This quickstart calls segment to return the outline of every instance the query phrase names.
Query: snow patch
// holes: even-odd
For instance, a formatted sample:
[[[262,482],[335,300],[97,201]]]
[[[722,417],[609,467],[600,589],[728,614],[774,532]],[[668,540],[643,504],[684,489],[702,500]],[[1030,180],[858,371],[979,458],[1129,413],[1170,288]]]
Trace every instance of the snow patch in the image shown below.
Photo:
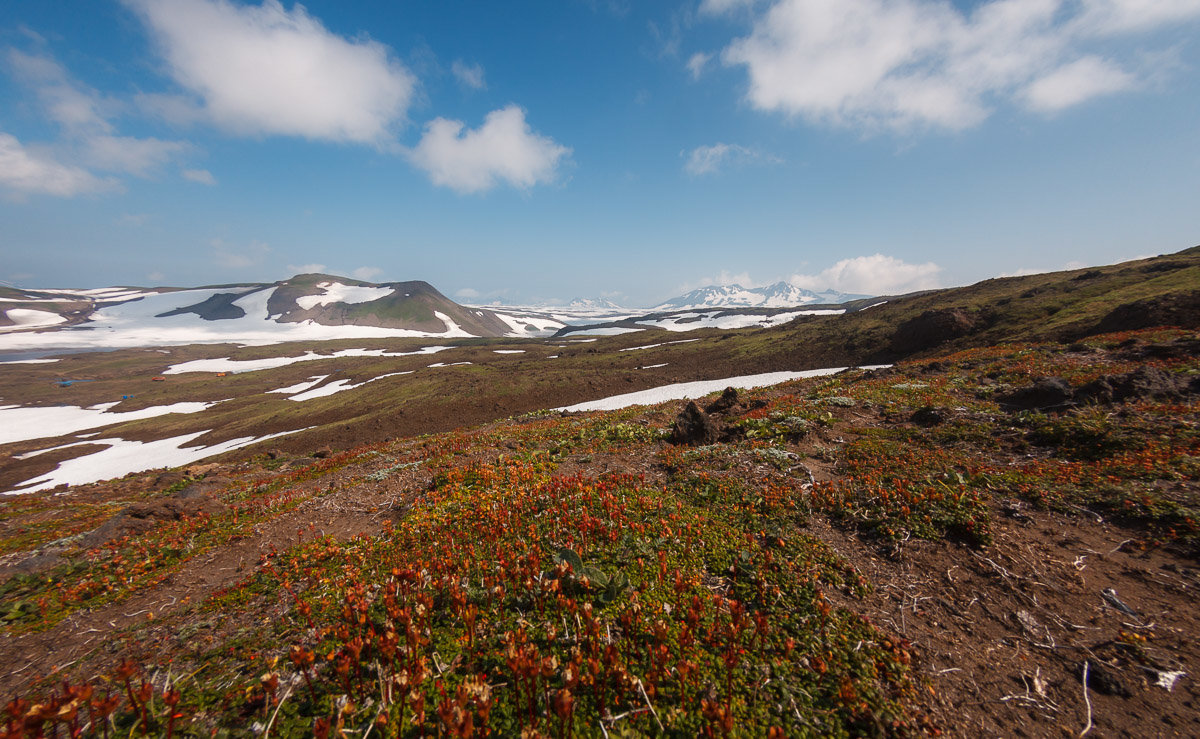
[[[304,355],[293,357],[276,357],[253,360],[237,360],[225,358],[194,360],[174,365],[165,370],[163,374],[180,374],[190,372],[225,372],[233,374],[275,368],[299,362],[348,357],[398,357],[431,354],[454,348],[450,346],[429,346],[410,352],[391,352],[381,349],[348,349],[336,351],[330,354],[318,354],[308,350]]]
[[[35,407],[0,406],[0,445],[41,438],[55,437],[104,426],[155,417],[172,413],[190,414],[203,411],[221,401],[209,402],[182,402],[125,412],[108,412],[117,402],[101,404],[89,407],[65,406]]]
[[[687,398],[696,398],[731,387],[745,389],[768,386],[796,379],[833,375],[848,368],[846,367],[831,368],[793,372],[785,371],[742,376],[722,379],[672,384],[647,390],[613,396],[554,409],[569,412],[618,410],[635,405],[650,405]],[[891,365],[863,366],[863,369],[874,369]]]
[[[24,360],[12,360],[0,362],[0,364],[36,364],[53,363],[61,361],[60,359],[28,359]]]
[[[508,335],[513,337],[546,336],[554,333],[565,326],[563,322],[549,318],[538,316],[531,316],[515,315],[497,312],[494,314],[509,327]]]
[[[637,324],[664,329],[673,332],[683,332],[706,328],[731,329],[771,327],[789,322],[800,316],[818,316],[839,315],[845,313],[845,309],[813,309],[811,310],[790,311],[772,315],[750,314],[738,314],[722,315],[718,312],[680,314],[652,320],[639,320]]]
[[[304,296],[297,298],[296,302],[299,307],[305,310],[311,309],[319,305],[323,306],[335,303],[353,304],[369,302],[387,297],[396,292],[393,288],[377,287],[352,286],[336,282],[321,282],[315,286],[323,290],[322,294]]]
[[[311,376],[308,381],[285,387],[265,391],[271,393],[293,394],[303,392],[315,386],[330,376],[330,375]]]
[[[493,350],[493,353],[500,354],[518,354],[525,353],[525,350]]]
[[[8,318],[15,325],[0,327],[0,331],[11,331],[46,326],[50,326],[66,322],[66,318],[54,312],[42,310],[19,308],[11,308],[4,312]]]
[[[679,340],[668,342],[658,343],[649,345],[630,347],[619,350],[623,352],[642,350],[661,347],[661,346],[686,343],[698,341],[700,339],[688,339],[686,340]]]
[[[8,495],[30,493],[53,488],[61,484],[80,485],[107,479],[118,478],[131,473],[164,467],[175,467],[192,463],[201,459],[307,429],[299,429],[257,437],[241,437],[209,446],[184,446],[208,432],[202,431],[149,442],[131,441],[118,438],[98,439],[68,444],[40,451],[46,452],[86,445],[105,444],[108,448],[97,452],[61,462],[53,471],[19,484],[20,488],[7,491]]]
[[[640,331],[645,329],[639,328],[611,327],[600,327],[596,328],[586,329],[571,332],[571,336],[609,336],[618,335]]]
[[[319,387],[291,396],[289,400],[300,402],[319,397],[323,397],[347,390],[355,389],[387,377],[412,374],[413,370],[400,372],[384,374],[359,383],[354,383],[350,380],[337,380],[326,385]]]

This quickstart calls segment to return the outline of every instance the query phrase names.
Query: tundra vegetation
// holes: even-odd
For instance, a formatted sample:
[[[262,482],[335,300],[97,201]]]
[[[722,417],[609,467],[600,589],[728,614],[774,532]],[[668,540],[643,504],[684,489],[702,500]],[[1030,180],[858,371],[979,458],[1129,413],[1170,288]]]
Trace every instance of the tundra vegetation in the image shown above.
[[[1000,343],[699,401],[716,437],[690,444],[673,426],[685,402],[588,415],[535,412],[460,430],[376,443],[314,457],[278,455],[82,487],[65,495],[12,496],[0,500],[0,640],[3,736],[867,736],[1007,733],[1197,731],[1196,558],[1200,551],[1200,362],[1195,331],[1157,327],[1059,342]]]

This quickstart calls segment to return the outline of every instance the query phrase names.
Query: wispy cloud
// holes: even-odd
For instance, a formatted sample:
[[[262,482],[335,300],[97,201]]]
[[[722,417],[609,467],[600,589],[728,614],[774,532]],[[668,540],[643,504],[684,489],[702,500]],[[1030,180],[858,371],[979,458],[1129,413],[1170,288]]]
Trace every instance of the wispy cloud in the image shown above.
[[[326,264],[314,263],[296,265],[290,264],[286,266],[290,277],[299,274],[325,273],[327,269]]]
[[[481,128],[470,130],[461,121],[438,118],[427,124],[419,144],[409,152],[409,158],[417,166],[427,172],[435,184],[449,187],[461,193],[485,192],[502,181],[520,189],[555,181],[560,164],[572,153],[570,149],[532,130],[526,121],[524,111],[515,104],[488,113]]]
[[[897,294],[940,287],[939,278],[942,268],[935,263],[911,264],[897,258],[877,253],[873,255],[844,259],[816,274],[794,274],[787,281],[794,286],[815,291],[831,289],[846,293],[862,293],[874,295]]]
[[[718,143],[712,145],[700,146],[686,153],[687,160],[684,165],[684,171],[694,176],[714,174],[725,168],[758,164],[777,164],[783,162],[779,157],[758,150],[735,144]]]
[[[1133,34],[1200,19],[1198,0],[1097,0],[1085,4],[1067,0],[987,0],[967,12],[942,0],[778,0],[757,11],[751,33],[730,43],[720,56],[725,65],[745,68],[749,79],[747,101],[755,108],[801,117],[817,123],[870,129],[969,128],[988,118],[997,103],[1009,102],[1042,112],[1058,111],[1104,95],[1137,88],[1143,75]],[[706,0],[701,8],[711,15],[747,5],[736,0]]]
[[[754,280],[747,271],[735,273],[723,269],[717,276],[702,278],[695,283],[685,287],[684,291],[695,289],[699,287],[720,286],[739,286],[745,288],[753,288],[762,287],[768,284]]]
[[[198,110],[215,125],[239,134],[300,136],[305,138],[377,144],[391,140],[393,130],[403,122],[417,79],[380,43],[364,38],[349,40],[333,33],[297,3],[289,11],[277,0],[266,0],[260,5],[242,5],[223,0],[123,0],[139,15],[155,38],[175,82],[197,100]],[[178,114],[186,110],[186,103],[175,107]]]
[[[186,142],[147,137],[143,138],[121,135],[113,121],[123,109],[123,105],[73,78],[63,66],[47,54],[32,54],[9,48],[6,55],[7,66],[15,78],[33,91],[47,118],[59,127],[63,135],[59,146],[70,151],[71,157],[92,168],[144,177],[152,176],[165,165],[190,153],[193,147]]]
[[[213,251],[213,258],[215,263],[222,267],[233,269],[242,269],[260,264],[271,251],[270,245],[253,239],[247,246],[236,246],[228,243],[219,238],[209,241]]]
[[[686,65],[691,75],[694,80],[699,79],[702,75],[706,67],[712,58],[712,54],[704,53],[695,53],[689,59]]]
[[[196,183],[211,186],[215,186],[217,182],[213,174],[209,171],[205,169],[186,169],[181,171],[181,176],[186,180]]]
[[[452,65],[451,70],[453,75],[462,85],[473,90],[479,90],[486,89],[486,84],[483,67],[478,64],[468,64],[462,60],[455,60]]]
[[[363,266],[353,270],[351,273],[351,277],[364,281],[371,281],[383,273],[383,270],[377,267],[369,266]]]
[[[81,194],[109,190],[119,187],[116,181],[109,179],[102,179],[79,167],[60,163],[47,153],[28,149],[14,136],[0,132],[0,187],[10,195],[19,197],[30,194],[42,194],[63,197],[70,197]]]
[[[1025,103],[1034,110],[1051,113],[1076,105],[1096,96],[1118,92],[1135,86],[1136,78],[1108,61],[1094,56],[1089,56],[1067,64],[1031,83],[1024,92]]]

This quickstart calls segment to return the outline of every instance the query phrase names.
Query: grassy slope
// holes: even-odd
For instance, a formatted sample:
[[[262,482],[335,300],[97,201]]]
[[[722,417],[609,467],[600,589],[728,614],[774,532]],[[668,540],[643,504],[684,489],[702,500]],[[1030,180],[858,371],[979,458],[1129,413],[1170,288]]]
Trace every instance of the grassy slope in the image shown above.
[[[881,594],[842,540],[823,533],[818,521],[832,521],[870,548],[900,553],[920,539],[954,538],[989,561],[1001,558],[1005,513],[1013,498],[1068,527],[1087,521],[1058,515],[1086,509],[1119,522],[1126,548],[1165,548],[1193,558],[1199,537],[1196,489],[1200,410],[1195,401],[1145,399],[1119,407],[1052,416],[1001,413],[994,398],[1041,375],[1063,376],[1076,386],[1142,366],[1121,334],[1066,350],[1058,344],[972,350],[883,372],[801,382],[749,394],[726,419],[730,440],[705,447],[675,447],[663,439],[678,404],[579,417],[531,416],[486,427],[361,449],[286,472],[267,473],[255,465],[232,468],[217,495],[225,507],[72,555],[51,571],[11,578],[3,585],[7,634],[75,639],[71,614],[93,608],[92,624],[116,617],[121,628],[103,646],[87,645],[46,708],[67,725],[105,716],[122,732],[247,735],[255,721],[286,737],[337,727],[411,736],[428,732],[599,736],[601,731],[677,735],[838,735],[919,733],[940,722],[917,661],[924,652],[868,617]],[[1152,625],[1131,633],[1117,617],[1058,640],[1083,639],[1124,680],[1195,657],[1165,612]],[[219,588],[171,589],[195,567],[248,537],[271,551],[241,574],[218,575]],[[37,508],[23,502],[6,506],[4,547],[8,552],[37,544],[12,524]],[[1200,364],[1186,353],[1154,364],[1176,375],[1196,377]],[[926,405],[944,410],[946,422],[927,429],[902,421]],[[115,505],[97,501],[84,519],[75,505],[56,503],[82,529]],[[1133,336],[1134,342],[1169,345],[1196,335],[1157,332]],[[1071,672],[1055,651],[1039,659],[1047,675]],[[340,537],[317,535],[327,519],[355,521]],[[9,685],[36,692],[42,665]],[[145,696],[125,692],[123,674],[153,686]],[[87,687],[116,696],[111,706],[80,698]],[[1129,699],[1135,707],[1158,696],[1148,688]],[[810,488],[805,468],[821,481]]]

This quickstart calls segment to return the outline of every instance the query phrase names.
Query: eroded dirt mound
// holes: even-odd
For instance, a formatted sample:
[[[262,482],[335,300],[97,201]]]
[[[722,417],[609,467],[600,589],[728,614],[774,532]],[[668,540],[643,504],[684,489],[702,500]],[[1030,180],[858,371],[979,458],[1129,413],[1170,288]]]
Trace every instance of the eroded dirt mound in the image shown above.
[[[83,537],[81,544],[88,548],[98,546],[120,537],[147,532],[162,523],[181,520],[186,517],[211,516],[226,508],[224,504],[209,495],[220,487],[214,484],[197,483],[172,497],[136,504],[125,509],[99,527]]]
[[[906,355],[936,347],[952,339],[967,335],[977,328],[978,320],[962,308],[950,308],[927,311],[901,324],[897,329],[891,340],[891,350],[899,354]]]
[[[1157,326],[1177,326],[1183,328],[1200,328],[1200,290],[1184,293],[1178,293],[1134,302],[1118,306],[1102,318],[1090,333],[1099,334],[1142,329]]]
[[[692,400],[677,417],[672,428],[670,438],[673,444],[708,444],[715,443],[720,436],[720,428],[713,418],[699,408]]]
[[[1077,388],[1061,377],[1040,377],[1031,385],[999,395],[996,399],[1002,408],[1011,411],[1061,411],[1080,406],[1113,404],[1141,400],[1157,400],[1180,399],[1188,395],[1200,393],[1200,383],[1196,378],[1171,373],[1154,366],[1143,366],[1129,372],[1099,377]]]

